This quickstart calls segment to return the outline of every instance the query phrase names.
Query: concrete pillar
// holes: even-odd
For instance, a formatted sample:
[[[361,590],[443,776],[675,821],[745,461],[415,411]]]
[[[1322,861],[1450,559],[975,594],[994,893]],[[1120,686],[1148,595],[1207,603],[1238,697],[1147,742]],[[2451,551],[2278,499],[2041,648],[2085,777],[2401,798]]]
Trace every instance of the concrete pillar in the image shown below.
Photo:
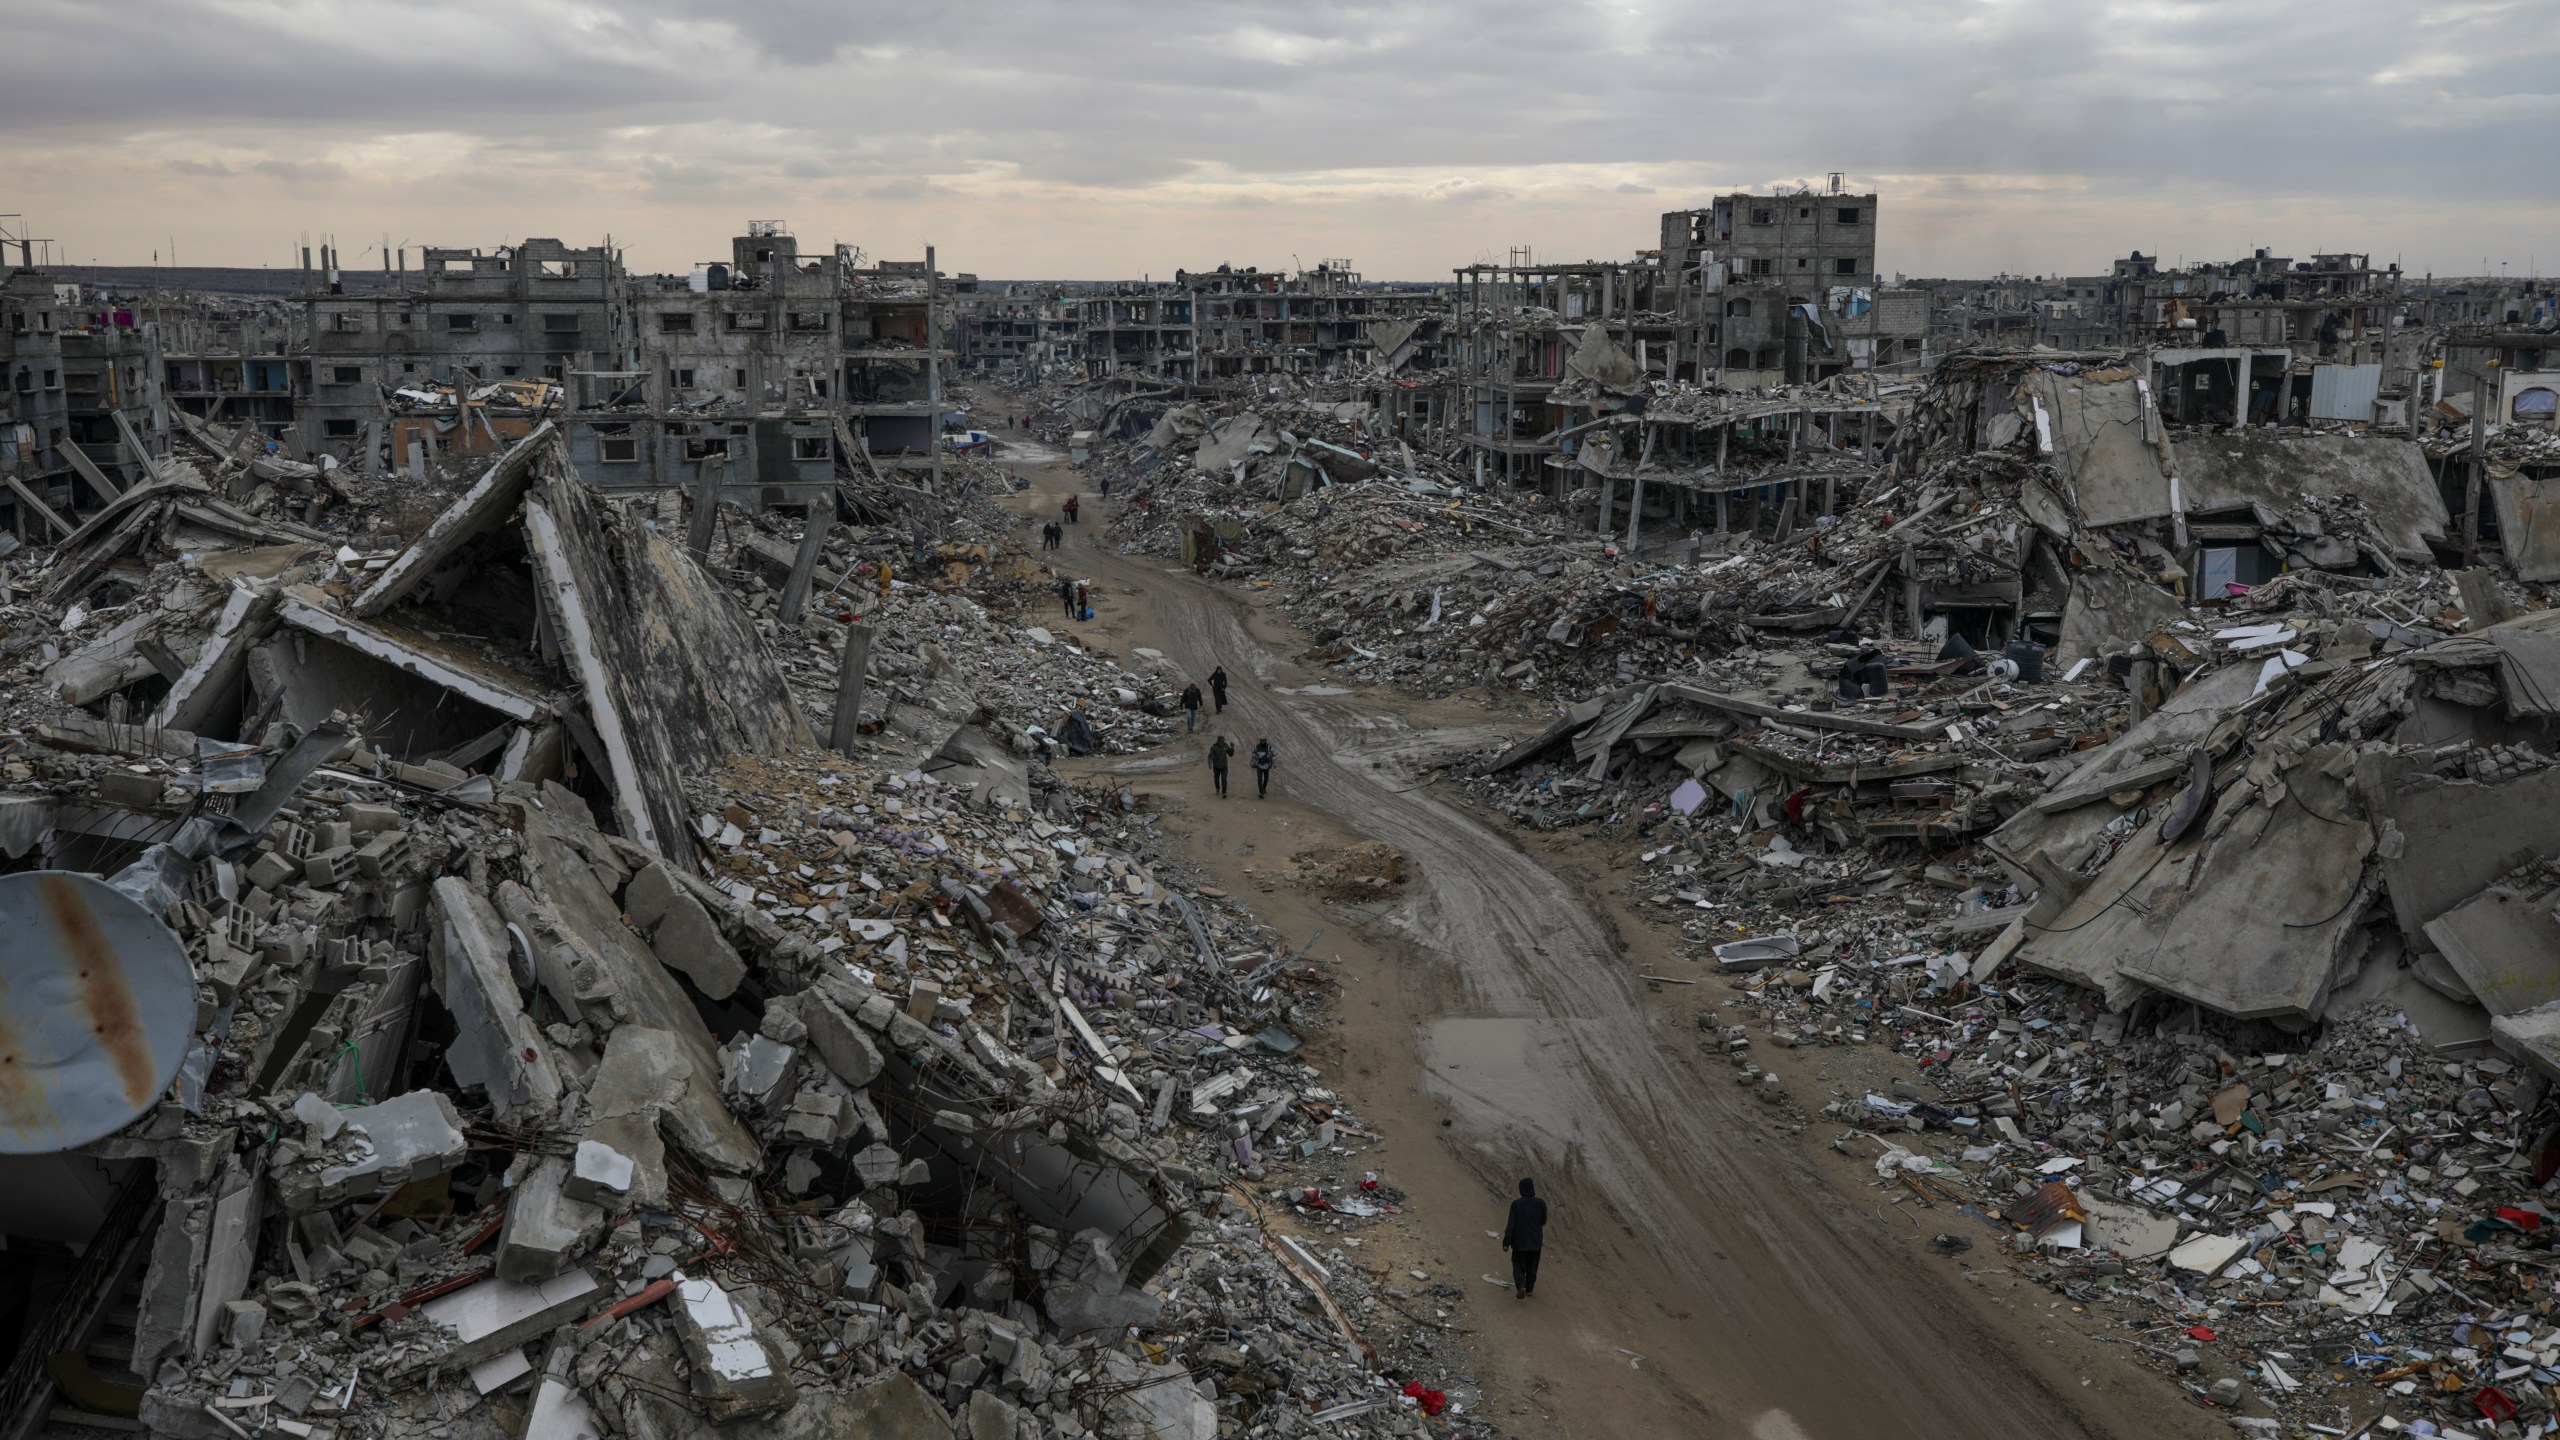
[[[785,625],[797,625],[801,619],[817,566],[835,517],[835,506],[831,495],[809,505],[804,531],[792,569],[786,581],[780,601],[778,619]]]
[[[688,548],[698,563],[709,564],[720,491],[726,463],[726,454],[712,454],[700,462],[696,488],[695,509],[689,530]]]
[[[1601,483],[1601,489],[1595,533],[1605,536],[1610,531],[1614,505],[1614,477],[1603,475]]]
[[[1631,479],[1630,515],[1626,533],[1626,547],[1631,553],[1639,542],[1642,510],[1644,498],[1642,478],[1639,474]]]
[[[857,623],[848,627],[840,668],[839,693],[830,731],[829,748],[850,756],[857,733],[873,631],[869,623]]]

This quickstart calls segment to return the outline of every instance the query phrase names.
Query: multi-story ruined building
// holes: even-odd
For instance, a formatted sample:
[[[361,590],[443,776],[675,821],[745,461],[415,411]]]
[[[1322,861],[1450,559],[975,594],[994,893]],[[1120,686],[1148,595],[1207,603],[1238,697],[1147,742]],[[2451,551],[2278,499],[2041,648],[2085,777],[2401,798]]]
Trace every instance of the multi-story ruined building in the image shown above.
[[[324,249],[313,292],[305,296],[307,362],[295,378],[296,448],[305,459],[387,457],[392,466],[419,471],[434,454],[488,454],[517,438],[531,423],[499,429],[489,412],[434,400],[431,386],[451,386],[460,397],[505,380],[601,384],[618,377],[628,364],[625,279],[619,253],[607,246],[571,247],[556,239],[536,238],[486,253],[474,248],[426,247],[420,274],[380,294],[349,294],[335,282],[335,257]],[[404,391],[421,398],[394,408],[393,399]]]
[[[1082,287],[1051,283],[1009,282],[974,282],[964,275],[952,290],[956,363],[963,371],[986,372],[1026,369],[1037,375],[1054,366],[1073,366],[1081,359]]]
[[[1326,260],[1295,273],[1225,265],[1206,271],[1179,271],[1172,282],[1123,282],[1086,297],[1082,305],[1083,355],[1089,379],[1118,374],[1184,383],[1244,380],[1265,375],[1344,378],[1365,374],[1378,356],[1372,326],[1391,326],[1396,339],[1409,339],[1402,325],[1437,311],[1443,302],[1437,287],[1369,284],[1344,260]]]
[[[1928,328],[1928,297],[1922,290],[1881,288],[1877,261],[1878,195],[1846,193],[1836,175],[1826,190],[1717,196],[1704,208],[1662,215],[1661,262],[1679,284],[1694,323],[1715,332],[1713,369],[1728,387],[1806,382],[1849,371],[1912,365],[1923,357]]]
[[[182,294],[157,291],[135,304],[160,343],[163,395],[171,409],[228,424],[248,424],[267,439],[281,436],[295,421],[296,372],[306,359],[303,310],[296,302],[219,294]]]
[[[1092,379],[1120,376],[1137,379],[1188,382],[1195,374],[1197,346],[1193,325],[1193,298],[1188,291],[1169,282],[1121,282],[1098,287],[1080,302],[1085,377]]]
[[[126,488],[151,478],[154,460],[168,451],[168,416],[162,396],[157,341],[143,314],[77,283],[65,282],[29,263],[0,280],[0,371],[7,393],[0,397],[0,508],[13,534],[30,538],[38,525],[66,532],[80,508],[113,500]]]
[[[751,222],[723,258],[672,276],[633,276],[613,246],[575,247],[544,238],[494,250],[428,248],[422,273],[378,295],[349,295],[330,279],[335,258],[325,253],[307,307],[307,362],[296,375],[297,440],[305,456],[367,457],[419,474],[434,459],[495,453],[549,417],[562,424],[582,474],[607,488],[692,485],[716,469],[724,486],[753,486],[771,499],[827,483],[839,459],[876,468],[936,471],[943,371],[952,354],[942,318],[941,280],[931,260],[865,265],[849,245],[812,258],[779,222]]]

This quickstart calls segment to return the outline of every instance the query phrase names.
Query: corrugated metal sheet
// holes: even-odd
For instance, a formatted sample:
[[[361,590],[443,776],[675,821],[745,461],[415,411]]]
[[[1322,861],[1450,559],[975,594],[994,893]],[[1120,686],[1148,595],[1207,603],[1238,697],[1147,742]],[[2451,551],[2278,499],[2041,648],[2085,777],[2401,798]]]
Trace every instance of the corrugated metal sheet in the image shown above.
[[[2313,368],[2310,418],[2372,423],[2383,368],[2377,363],[2361,365],[2322,365]]]

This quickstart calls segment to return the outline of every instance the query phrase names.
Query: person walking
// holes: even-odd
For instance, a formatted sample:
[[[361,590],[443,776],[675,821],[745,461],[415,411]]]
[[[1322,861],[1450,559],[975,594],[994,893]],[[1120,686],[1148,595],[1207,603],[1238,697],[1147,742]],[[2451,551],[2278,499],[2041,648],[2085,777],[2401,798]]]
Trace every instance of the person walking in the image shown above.
[[[1080,506],[1079,497],[1072,495],[1064,503],[1062,507],[1066,525],[1073,525],[1077,523]]]
[[[1226,708],[1228,697],[1228,677],[1222,666],[1215,669],[1209,679],[1217,714],[1222,712]]]
[[[1196,732],[1196,721],[1203,702],[1203,695],[1198,685],[1194,683],[1186,686],[1180,697],[1180,703],[1186,714],[1186,733]]]
[[[1236,748],[1221,734],[1216,736],[1208,752],[1208,762],[1211,766],[1215,791],[1222,799],[1228,795],[1229,762]]]
[[[1100,498],[1108,500],[1112,478],[1106,475],[1099,479],[1099,488]]]
[[[1073,607],[1076,619],[1087,620],[1091,619],[1090,598],[1090,581],[1081,579],[1076,581]]]
[[[1543,1240],[1543,1229],[1548,1213],[1546,1201],[1536,1195],[1534,1181],[1525,1177],[1519,1181],[1519,1197],[1511,1203],[1507,1222],[1501,1240],[1504,1249],[1510,1253],[1516,1298],[1526,1299],[1532,1294],[1537,1280]]]
[[[1268,788],[1272,768],[1276,762],[1276,752],[1267,738],[1259,738],[1251,754],[1251,763],[1256,775],[1257,787],[1257,798],[1267,798]]]
[[[1057,592],[1061,598],[1063,616],[1072,620],[1075,616],[1075,584],[1070,580],[1062,576],[1058,582]]]

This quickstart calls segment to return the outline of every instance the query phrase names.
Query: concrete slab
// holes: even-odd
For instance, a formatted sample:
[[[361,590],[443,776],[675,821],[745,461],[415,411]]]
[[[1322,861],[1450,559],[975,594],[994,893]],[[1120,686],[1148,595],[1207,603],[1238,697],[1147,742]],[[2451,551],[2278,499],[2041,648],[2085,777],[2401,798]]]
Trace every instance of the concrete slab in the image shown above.
[[[675,1298],[679,1332],[692,1373],[692,1387],[714,1424],[790,1408],[796,1393],[779,1357],[753,1321],[720,1284],[708,1278],[679,1276]]]
[[[2170,446],[2190,513],[2264,508],[2269,511],[2301,511],[2305,494],[2357,496],[2382,542],[2393,551],[2421,552],[2448,533],[2449,516],[2420,446],[2411,441],[2364,435],[2313,434],[2298,430],[2251,427],[2242,430],[2180,432]]]
[[[565,1157],[545,1157],[510,1197],[499,1240],[496,1263],[499,1278],[529,1285],[559,1274],[590,1251],[602,1237],[606,1215],[598,1206],[570,1197],[566,1192],[570,1166]]]
[[[2179,1225],[2175,1217],[2158,1215],[2138,1207],[2098,1200],[2084,1195],[2080,1202],[2086,1214],[2086,1233],[2089,1244],[2115,1252],[2127,1260],[2151,1259],[2168,1253],[2175,1242]]]
[[[434,1091],[415,1091],[369,1106],[336,1111],[340,1128],[323,1155],[311,1156],[271,1172],[280,1203],[290,1212],[301,1212],[375,1190],[390,1188],[457,1167],[468,1155],[459,1112],[444,1094]]]
[[[2560,853],[2560,767],[2549,768],[2499,783],[2441,779],[2421,770],[2414,761],[2386,755],[2360,756],[2355,777],[2381,837],[2382,874],[2401,934],[2417,940],[2431,922],[2531,858]]]
[[[2480,1003],[2494,1015],[2508,1015],[2560,1000],[2560,918],[2554,918],[2554,904],[2560,901],[2560,887],[2532,891],[2513,883],[2494,884],[2427,924],[2424,932]]]
[[[485,1088],[496,1116],[502,1123],[545,1122],[557,1116],[564,1088],[547,1040],[526,1011],[515,982],[510,938],[496,909],[464,879],[447,876],[434,882],[429,903],[434,920],[428,957],[430,981],[454,1019],[458,1033],[446,1056],[457,1080]]]
[[[953,1440],[954,1430],[941,1405],[911,1377],[901,1372],[891,1372],[886,1378],[867,1384],[834,1402],[828,1417],[832,1434],[844,1440]]]
[[[2317,749],[2283,776],[2294,794],[2270,810],[2239,778],[2225,782],[2205,834],[2164,847],[2156,825],[2145,825],[2079,895],[2041,928],[2031,927],[2017,962],[2098,989],[2113,1007],[2130,1000],[2129,986],[2149,986],[2233,1017],[2317,1018],[2337,978],[2371,886],[2364,873],[2374,834],[2353,812],[2346,786],[2318,774],[2322,754]]]
[[[464,1367],[524,1343],[603,1304],[605,1292],[592,1275],[583,1270],[574,1270],[529,1285],[493,1278],[420,1304],[416,1312],[453,1335],[453,1346],[441,1360]]]
[[[2528,1064],[2548,1078],[2560,1081],[2560,1001],[2492,1019],[2490,1038],[2498,1050],[2519,1061]]]
[[[2038,371],[2024,385],[2029,413],[2088,526],[2107,526],[2171,515],[2173,507],[2168,479],[2145,431],[2145,401],[2134,377],[2118,369],[2070,376]]]
[[[878,1078],[885,1061],[867,1031],[847,1013],[814,988],[798,996],[798,1012],[809,1032],[809,1043],[829,1070],[851,1087],[865,1087]]]

